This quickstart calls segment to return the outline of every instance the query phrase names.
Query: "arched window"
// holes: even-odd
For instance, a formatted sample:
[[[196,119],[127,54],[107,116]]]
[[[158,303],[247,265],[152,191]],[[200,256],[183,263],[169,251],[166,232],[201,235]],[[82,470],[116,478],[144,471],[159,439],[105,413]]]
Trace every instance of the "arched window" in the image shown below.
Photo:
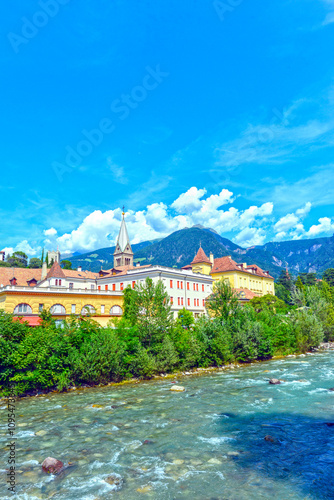
[[[91,314],[95,314],[96,312],[95,308],[91,305],[86,305],[82,308],[81,313],[82,315]]]
[[[60,304],[54,304],[50,309],[51,314],[57,315],[62,314],[66,314],[66,311],[64,306]]]
[[[111,315],[122,315],[123,312],[121,307],[119,305],[115,305],[111,307],[110,312]]]
[[[32,314],[32,307],[25,303],[21,303],[16,306],[14,310],[14,314]]]

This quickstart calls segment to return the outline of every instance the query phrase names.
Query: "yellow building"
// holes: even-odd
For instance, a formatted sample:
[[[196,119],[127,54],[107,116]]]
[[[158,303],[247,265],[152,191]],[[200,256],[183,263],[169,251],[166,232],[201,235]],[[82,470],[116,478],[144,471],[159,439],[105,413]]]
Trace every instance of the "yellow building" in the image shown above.
[[[109,320],[122,315],[123,295],[122,291],[102,290],[96,284],[99,274],[86,271],[76,271],[61,269],[57,261],[43,278],[43,269],[8,268],[0,267],[0,309],[13,314],[20,319],[28,322],[32,326],[39,325],[39,314],[44,309],[49,310],[57,321],[61,321],[72,315],[77,316],[91,314],[94,320],[102,326],[107,326]]]
[[[237,291],[241,300],[248,300],[256,296],[262,296],[268,294],[275,295],[274,278],[270,275],[268,271],[263,271],[258,265],[248,265],[245,263],[237,263],[229,256],[214,259],[212,252],[209,259],[201,247],[200,248],[190,266],[184,266],[187,268],[191,267],[193,272],[210,275],[216,280],[224,279],[229,281],[231,287]]]

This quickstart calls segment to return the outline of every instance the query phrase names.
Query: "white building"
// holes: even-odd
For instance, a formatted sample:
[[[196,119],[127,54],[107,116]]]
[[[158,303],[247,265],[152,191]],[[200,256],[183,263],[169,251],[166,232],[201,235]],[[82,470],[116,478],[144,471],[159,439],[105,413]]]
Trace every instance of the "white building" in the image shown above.
[[[5,261],[5,252],[4,251],[0,251],[0,261]]]

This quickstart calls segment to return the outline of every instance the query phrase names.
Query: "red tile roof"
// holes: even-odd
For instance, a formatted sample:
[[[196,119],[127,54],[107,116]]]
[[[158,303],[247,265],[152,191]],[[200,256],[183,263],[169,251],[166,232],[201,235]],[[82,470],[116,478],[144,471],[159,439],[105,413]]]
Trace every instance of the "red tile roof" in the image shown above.
[[[191,263],[192,264],[203,263],[207,263],[211,265],[211,261],[210,260],[206,255],[202,247],[200,247],[196,255]]]
[[[99,277],[99,273],[94,273],[90,271],[84,271],[70,270],[62,269],[63,273],[64,273],[65,277],[70,278],[78,278],[85,279],[83,278],[95,279]]]
[[[225,256],[227,257],[223,257],[214,259],[214,263],[211,272],[211,274],[220,272],[233,271],[240,271],[240,269],[237,264],[230,256]]]
[[[54,262],[52,266],[47,275],[47,279],[54,277],[55,278],[64,278],[66,277],[63,270],[60,266],[58,262]]]
[[[16,286],[29,286],[29,283],[33,278],[40,282],[41,278],[42,269],[15,268],[11,267],[12,268],[6,267],[0,267],[0,286],[2,285],[6,286],[11,284],[10,281],[13,277],[16,278]]]
[[[234,289],[240,300],[244,299],[245,300],[250,300],[258,295],[255,294],[255,293],[248,289],[244,289],[236,288],[238,289]]]
[[[222,272],[233,271],[237,271],[255,275],[260,277],[264,277],[274,279],[274,278],[262,270],[259,266],[255,265],[249,265],[245,267],[241,264],[236,263],[230,256],[214,259],[214,264],[211,271],[211,274]],[[255,273],[251,270],[254,269]]]

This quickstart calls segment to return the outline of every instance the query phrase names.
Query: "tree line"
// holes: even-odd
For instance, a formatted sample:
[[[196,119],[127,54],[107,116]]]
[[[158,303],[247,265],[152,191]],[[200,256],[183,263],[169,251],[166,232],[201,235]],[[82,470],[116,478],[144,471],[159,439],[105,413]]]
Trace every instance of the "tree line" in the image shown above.
[[[33,257],[29,259],[28,255],[22,251],[17,251],[12,254],[8,254],[5,261],[0,261],[0,267],[7,267],[30,268],[35,269],[41,268],[44,261],[46,262],[48,268],[51,268],[54,261],[48,257],[48,253],[47,252],[44,259],[44,248],[42,252],[41,258],[37,258]],[[65,269],[72,269],[72,265],[71,261],[67,260],[61,260],[61,267]]]
[[[162,282],[155,283],[148,278],[145,283],[126,288],[124,294],[124,315],[103,328],[94,320],[94,316],[71,317],[59,328],[49,311],[41,312],[41,325],[33,328],[14,319],[12,315],[0,311],[0,393],[5,396],[11,386],[20,395],[35,391],[55,389],[62,391],[74,386],[100,384],[132,378],[149,378],[156,374],[187,370],[200,367],[217,367],[233,362],[249,362],[268,359],[274,356],[305,352],[318,346],[323,341],[334,340],[334,286],[325,280],[319,285],[303,284],[302,288],[294,286],[287,302],[276,296],[270,295],[255,298],[245,305],[241,305],[237,295],[223,279],[214,283],[212,292],[206,303],[208,315],[195,320],[192,313],[182,308],[175,320],[172,314],[169,296]]]

